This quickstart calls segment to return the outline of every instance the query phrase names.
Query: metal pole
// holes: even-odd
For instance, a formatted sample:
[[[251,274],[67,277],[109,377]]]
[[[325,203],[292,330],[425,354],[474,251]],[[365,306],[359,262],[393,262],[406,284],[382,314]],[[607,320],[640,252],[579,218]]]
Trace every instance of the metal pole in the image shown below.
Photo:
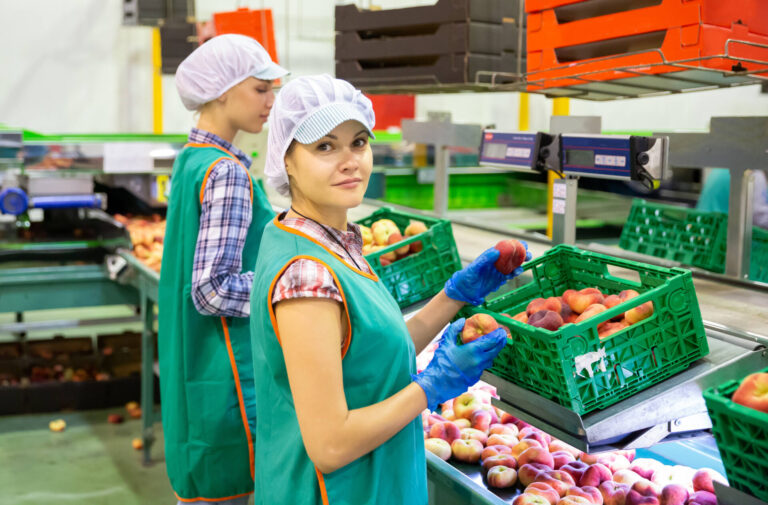
[[[434,212],[441,217],[446,217],[448,207],[449,177],[448,169],[449,155],[447,147],[441,144],[434,144],[435,168],[434,195]]]
[[[154,304],[148,297],[143,287],[140,294],[141,298],[140,303],[143,323],[142,340],[142,363],[141,386],[142,428],[143,452],[143,465],[151,464],[151,448],[155,440],[153,427],[154,421],[154,343],[153,335],[154,319]]]
[[[729,208],[727,242],[728,246],[726,256],[726,274],[742,279],[747,277],[750,267],[752,215],[753,185],[752,172],[748,170],[743,171],[731,170],[731,178],[729,200]]]

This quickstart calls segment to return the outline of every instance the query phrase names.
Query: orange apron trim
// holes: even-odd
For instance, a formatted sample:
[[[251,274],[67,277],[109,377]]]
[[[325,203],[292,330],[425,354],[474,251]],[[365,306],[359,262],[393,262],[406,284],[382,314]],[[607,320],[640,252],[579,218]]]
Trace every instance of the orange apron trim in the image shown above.
[[[223,329],[228,353],[232,368],[238,399],[241,414],[246,434],[248,444],[251,478],[254,479],[254,449],[252,437],[244,403],[239,376],[230,338],[229,332],[225,317],[221,316],[221,321]]]
[[[323,505],[329,505],[329,501],[323,475],[315,465],[316,473],[320,489],[322,501]]]
[[[200,148],[215,148],[227,154],[238,164],[245,170],[248,177],[250,188],[250,199],[253,203],[253,193],[254,191],[252,178],[249,171],[236,156],[225,148],[214,144],[202,143],[188,143],[183,146],[185,147]],[[206,183],[212,169],[216,164],[227,157],[223,157],[216,160],[207,170],[201,186],[200,200],[201,204],[203,200]]]
[[[347,316],[347,338],[342,349],[342,360],[345,356],[351,343],[352,337],[352,331],[351,320],[346,297],[337,276],[332,268],[320,259],[307,255],[299,255],[290,259],[280,270],[272,280],[269,288],[267,301],[270,320],[280,345],[282,345],[273,305],[271,302],[276,284],[279,279],[288,267],[298,260],[305,259],[317,262],[324,266],[331,274],[338,288],[341,295],[345,312]]]
[[[206,498],[202,497],[188,498],[181,498],[178,494],[174,492],[174,494],[179,501],[184,502],[192,502],[199,501],[216,502],[229,500],[253,494],[253,491],[248,492],[236,495],[220,498]]]
[[[358,274],[375,281],[378,282],[379,278],[374,274],[369,274],[351,265],[337,254],[317,240],[298,230],[289,227],[281,223],[278,218],[280,216],[276,216],[273,221],[276,226],[282,230],[302,237],[307,239],[323,248],[327,252],[336,258],[353,271]],[[372,272],[374,271],[363,257]]]

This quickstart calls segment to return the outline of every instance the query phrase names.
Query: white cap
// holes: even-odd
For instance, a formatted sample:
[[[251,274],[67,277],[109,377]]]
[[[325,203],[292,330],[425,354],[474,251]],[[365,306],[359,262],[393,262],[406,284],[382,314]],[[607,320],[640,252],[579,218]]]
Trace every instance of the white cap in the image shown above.
[[[286,151],[294,139],[303,144],[309,144],[317,141],[345,121],[356,120],[365,127],[372,138],[375,121],[375,115],[370,100],[346,81],[334,78],[326,74],[311,76],[305,76],[292,80],[281,88],[270,113],[269,120],[268,144],[265,171],[267,183],[284,195],[289,195],[289,183],[284,161]]]
[[[231,88],[250,77],[266,80],[274,80],[287,75],[288,71],[273,62],[265,49],[253,38],[237,34],[224,34],[212,38],[196,49],[180,63],[175,75],[175,82],[178,92],[185,107],[190,110],[196,110],[206,103],[218,98]]]

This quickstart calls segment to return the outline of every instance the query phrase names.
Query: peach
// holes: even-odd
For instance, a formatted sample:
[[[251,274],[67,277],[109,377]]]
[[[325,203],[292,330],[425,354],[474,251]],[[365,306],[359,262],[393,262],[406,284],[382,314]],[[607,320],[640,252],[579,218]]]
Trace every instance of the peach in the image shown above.
[[[562,320],[563,318],[564,323],[573,322],[578,315],[579,314],[574,313],[570,307],[562,298],[563,297],[558,297],[561,307],[560,313]]]
[[[559,469],[566,464],[576,461],[575,457],[569,452],[565,451],[558,451],[551,453],[553,457],[554,463],[554,468]]]
[[[388,238],[388,245],[392,245],[402,241],[403,237],[399,231],[397,231],[390,234]],[[395,254],[399,257],[403,257],[407,255],[410,251],[410,243],[395,249]]]
[[[429,438],[425,440],[425,447],[426,449],[445,461],[451,458],[452,452],[452,444],[441,438]]]
[[[526,450],[532,447],[542,447],[538,441],[530,439],[523,439],[517,444],[512,448],[512,455],[517,458]]]
[[[717,505],[718,503],[716,495],[707,491],[697,491],[690,496],[687,505]]]
[[[459,427],[454,423],[450,421],[446,421],[442,422],[437,422],[430,427],[429,434],[430,438],[438,438],[444,440],[450,444],[455,440],[461,438],[461,432]]]
[[[555,470],[549,470],[547,471],[543,471],[535,478],[535,482],[541,482],[545,483],[557,491],[560,497],[564,496],[569,488],[575,486],[575,483],[572,477],[566,472]]]
[[[581,486],[589,486],[598,487],[601,483],[612,479],[612,474],[608,467],[600,463],[596,463],[591,465],[584,473],[578,483]]]
[[[393,262],[397,259],[397,255],[395,251],[391,251],[380,255],[379,258],[382,260],[386,260],[392,262]],[[378,249],[374,249],[373,252],[377,252],[377,250],[380,250],[384,247],[379,247]]]
[[[661,490],[657,485],[652,482],[645,479],[640,479],[632,485],[630,490],[627,494],[626,501],[626,505],[659,505],[659,498]]]
[[[457,425],[460,429],[469,428],[471,427],[471,422],[469,419],[459,418],[458,419],[454,419],[452,422]]]
[[[549,448],[550,452],[564,451],[568,452],[574,456],[574,458],[578,458],[582,451],[562,441],[563,440],[554,439],[549,443]]]
[[[692,490],[692,481],[695,474],[695,470],[689,467],[681,465],[667,466],[662,465],[661,467],[654,472],[650,480],[660,489],[666,485],[672,483],[680,484]]]
[[[376,245],[384,246],[388,245],[389,235],[395,232],[399,232],[397,225],[392,221],[388,219],[382,219],[375,222],[371,225],[371,229],[373,241]]]
[[[511,505],[550,505],[549,501],[541,496],[535,494],[529,493],[523,493],[515,497]]]
[[[468,440],[472,439],[477,441],[484,445],[487,442],[488,438],[487,434],[485,432],[472,428],[465,428],[460,430],[460,438],[464,440]]]
[[[542,447],[530,447],[521,453],[517,459],[520,466],[530,463],[538,463],[546,466],[550,468],[554,468],[554,460],[552,456],[548,451],[548,450]],[[513,456],[514,454],[514,447],[513,449]]]
[[[454,413],[457,418],[471,419],[471,414],[483,404],[480,397],[473,392],[468,391],[455,398],[453,402],[453,407]]]
[[[575,323],[579,323],[583,321],[587,320],[607,310],[605,306],[601,304],[593,304],[588,306],[575,321]],[[601,323],[602,326],[606,323]]]
[[[144,446],[143,439],[138,437],[132,439],[132,445],[133,449],[137,450],[141,450]]]
[[[532,463],[521,465],[518,459],[518,478],[523,486],[527,486],[534,482],[536,479],[542,472],[552,470],[548,466],[537,463]]]
[[[483,450],[481,454],[481,459],[484,460],[492,456],[503,454],[511,455],[511,450],[508,446],[502,445],[487,445]]]
[[[575,482],[580,483],[582,477],[586,471],[589,467],[589,465],[581,461],[575,461],[566,464],[562,466],[559,470],[564,471],[570,474],[573,478]]]
[[[427,422],[429,427],[430,427],[439,422],[445,422],[448,420],[439,414],[431,413],[427,415]]]
[[[612,480],[616,482],[623,483],[631,486],[637,481],[643,478],[629,469],[623,469],[614,473]]]
[[[489,430],[489,434],[496,434],[505,435],[516,438],[519,432],[516,426],[512,424],[507,424],[495,423],[490,426]]]
[[[406,237],[414,236],[427,231],[427,227],[424,223],[420,221],[412,220],[409,224],[404,231]],[[417,253],[423,250],[423,245],[421,241],[417,241],[410,244],[410,253]]]
[[[589,454],[591,453],[582,452],[579,457],[579,460],[588,464],[602,463],[613,453],[607,452],[595,453]]]
[[[624,316],[628,324],[632,325],[637,323],[648,318],[653,315],[654,311],[653,303],[649,301],[644,303],[625,312]]]
[[[514,469],[503,466],[495,466],[489,470],[487,476],[488,486],[495,488],[506,488],[514,486],[517,481],[517,473]]]
[[[662,489],[660,497],[660,505],[685,505],[689,497],[689,492],[685,487],[679,484],[668,484]]]
[[[522,439],[529,438],[539,438],[537,437],[530,437],[529,435],[536,433],[541,434],[546,441],[547,442],[541,446],[547,448],[552,439],[551,435],[548,434],[537,428],[532,426],[528,426],[521,429],[518,436]]]
[[[517,438],[508,435],[498,434],[493,434],[488,437],[486,444],[489,445],[504,445],[511,448],[515,446],[518,442]]]
[[[523,311],[513,316],[506,316],[512,319],[519,321],[523,323],[527,323],[528,321],[528,316],[527,312]]]
[[[57,419],[49,422],[49,430],[53,432],[61,432],[65,430],[66,426],[66,422],[62,419]]]
[[[520,420],[511,414],[504,412],[502,416],[500,418],[500,423],[503,424],[516,424],[516,422]]]
[[[503,466],[515,469],[517,465],[515,458],[508,454],[499,454],[482,459],[482,468],[486,472],[495,466]]]
[[[382,267],[390,265],[394,262],[393,261],[382,256],[382,257],[379,258],[380,263]]]
[[[449,421],[453,421],[456,419],[454,411],[451,409],[445,409],[447,410],[442,410],[442,414],[441,414],[445,419]]]
[[[625,484],[618,483],[611,481],[605,481],[598,487],[603,497],[603,505],[626,505],[626,498],[631,488]]]
[[[524,439],[529,439],[538,441],[541,445],[543,447],[547,448],[551,438],[548,434],[541,432],[536,432],[532,433],[526,434]]]
[[[593,505],[603,505],[603,497],[599,489],[595,487],[591,486],[587,486],[579,487],[575,486],[568,489],[565,496],[578,496],[582,497],[586,499]]]
[[[622,450],[616,451],[616,453],[622,455],[631,463],[633,462],[636,456],[636,450],[634,449],[631,449],[627,450]]]
[[[713,480],[721,483],[727,485],[727,480],[719,473],[709,468],[702,468],[695,472],[692,481],[693,491],[707,491],[711,493],[715,493],[713,484]]]
[[[654,472],[664,466],[659,461],[649,458],[640,458],[634,460],[629,468],[629,469],[643,478],[650,480],[653,476]]]
[[[535,327],[546,329],[550,331],[555,331],[561,327],[564,323],[562,318],[559,312],[548,310],[541,310],[529,316],[528,320],[528,324]]]
[[[559,500],[556,505],[592,505],[592,502],[588,498],[580,496],[572,495],[570,496],[566,496]]]
[[[372,245],[373,243],[373,237],[371,229],[369,227],[362,225],[360,225],[360,230],[364,246],[367,245]]]
[[[456,439],[451,444],[452,454],[454,458],[460,461],[468,463],[476,463],[480,458],[483,448],[483,444],[477,440],[473,439]]]
[[[604,339],[609,337],[614,334],[628,327],[627,323],[621,322],[607,322],[599,327],[598,331],[598,335],[600,339]]]
[[[620,304],[622,302],[621,298],[617,295],[615,294],[611,294],[613,295],[606,296],[604,299],[603,305],[604,305],[609,309],[615,306]]]
[[[517,268],[522,265],[525,260],[527,253],[525,246],[519,241],[512,239],[507,239],[497,243],[495,247],[500,253],[499,257],[494,264],[495,268],[504,275],[508,275]]]
[[[470,420],[472,428],[488,433],[492,422],[492,415],[490,411],[483,409],[478,409],[471,414]]]
[[[753,373],[744,378],[732,396],[733,402],[755,410],[768,413],[768,373]]]
[[[461,339],[464,344],[471,342],[484,335],[492,332],[500,326],[491,315],[483,313],[478,313],[467,319],[461,334]]]
[[[560,500],[560,496],[557,490],[556,490],[544,482],[535,481],[525,488],[524,492],[527,493],[537,495],[547,500],[551,505],[555,505]]]
[[[539,311],[548,310],[560,313],[562,309],[562,305],[559,297],[551,297],[547,298],[536,298],[531,301],[526,308],[526,312],[529,317]]]
[[[596,304],[602,304],[604,297],[600,291],[595,288],[586,288],[579,291],[569,290],[563,293],[562,297],[574,312],[581,314],[591,305]]]
[[[628,469],[631,465],[630,461],[624,456],[620,454],[616,453],[611,453],[610,455],[603,464],[604,464],[614,473],[618,471]]]

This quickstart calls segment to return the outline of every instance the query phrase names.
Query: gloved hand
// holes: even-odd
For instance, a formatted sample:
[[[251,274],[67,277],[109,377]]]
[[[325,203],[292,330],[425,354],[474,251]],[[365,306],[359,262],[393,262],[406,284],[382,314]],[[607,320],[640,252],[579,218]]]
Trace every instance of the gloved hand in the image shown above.
[[[438,405],[465,392],[468,388],[476,383],[484,370],[492,365],[493,360],[505,346],[507,339],[505,330],[500,328],[467,344],[457,345],[456,341],[465,324],[466,319],[462,318],[451,324],[442,335],[440,343],[431,361],[421,373],[412,376],[413,380],[422,387],[426,395],[429,410],[435,410]]]
[[[506,276],[498,271],[494,265],[500,254],[496,248],[490,248],[485,251],[466,267],[454,273],[446,283],[444,289],[447,296],[455,300],[465,302],[475,306],[482,303],[487,295],[498,289],[506,282],[522,273],[523,269],[519,267]],[[528,249],[527,243],[521,241],[527,250],[525,262],[533,258]]]

